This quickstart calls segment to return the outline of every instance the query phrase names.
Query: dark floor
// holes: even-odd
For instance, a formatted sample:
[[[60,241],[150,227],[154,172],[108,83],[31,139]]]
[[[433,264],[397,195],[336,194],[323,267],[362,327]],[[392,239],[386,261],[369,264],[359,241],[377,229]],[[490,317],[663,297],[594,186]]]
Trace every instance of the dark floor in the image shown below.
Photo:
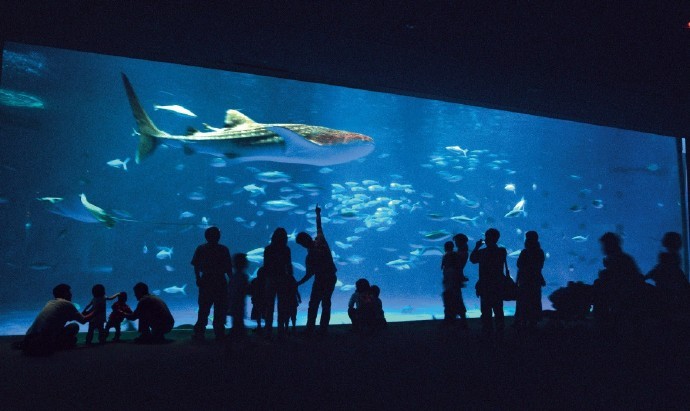
[[[563,327],[543,326],[537,334],[519,335],[510,327],[502,341],[485,342],[480,336],[477,321],[472,322],[470,331],[441,329],[439,321],[389,324],[389,329],[375,337],[350,334],[348,326],[336,326],[328,336],[308,339],[290,337],[283,341],[268,342],[253,336],[241,343],[191,342],[189,330],[176,330],[170,336],[172,343],[156,346],[141,346],[130,342],[61,352],[46,358],[29,358],[10,348],[12,343],[22,337],[0,337],[0,396],[6,409],[174,409],[440,409],[690,409],[690,347],[684,333],[656,324],[637,324],[612,335],[604,335],[587,323]]]

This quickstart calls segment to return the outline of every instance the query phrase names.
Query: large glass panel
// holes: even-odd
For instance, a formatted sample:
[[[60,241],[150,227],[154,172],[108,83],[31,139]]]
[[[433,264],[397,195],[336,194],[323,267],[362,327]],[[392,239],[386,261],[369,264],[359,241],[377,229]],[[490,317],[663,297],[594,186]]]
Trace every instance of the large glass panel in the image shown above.
[[[527,230],[537,230],[546,253],[544,303],[551,292],[573,280],[592,282],[603,265],[597,237],[609,230],[624,237],[624,247],[646,272],[654,265],[664,231],[680,231],[679,186],[674,139],[661,136],[410,97],[215,70],[8,43],[4,51],[0,101],[1,250],[0,333],[22,334],[60,281],[72,284],[75,303],[88,304],[92,285],[102,282],[108,293],[131,290],[136,281],[144,281],[170,304],[179,325],[195,321],[197,291],[190,261],[207,225],[217,225],[232,252],[251,252],[252,274],[259,265],[261,252],[276,227],[283,226],[290,233],[315,230],[313,208],[318,203],[324,210],[324,229],[337,263],[339,282],[334,295],[332,323],[347,323],[347,302],[356,279],[364,277],[381,287],[384,307],[389,321],[442,318],[440,262],[443,243],[456,233],[466,233],[472,246],[490,226],[502,231],[500,243],[509,250],[512,273]],[[317,145],[281,126],[265,132],[283,135],[283,143],[236,151],[220,141],[177,148],[163,137],[151,154],[137,165],[134,160],[140,135],[120,74],[125,72],[146,113],[159,129],[172,135],[185,135],[189,126],[206,133],[224,127],[226,110],[234,109],[260,123],[317,125],[372,137],[375,148],[369,155],[364,147],[343,154],[344,144]],[[473,292],[477,269],[469,264],[465,272],[471,280],[463,292],[471,316],[478,316],[478,300]],[[303,277],[305,252],[290,238],[296,278]],[[299,308],[299,322],[304,322],[311,283],[300,288],[304,301]],[[311,137],[342,136],[316,129]],[[260,153],[264,161],[249,161]]]

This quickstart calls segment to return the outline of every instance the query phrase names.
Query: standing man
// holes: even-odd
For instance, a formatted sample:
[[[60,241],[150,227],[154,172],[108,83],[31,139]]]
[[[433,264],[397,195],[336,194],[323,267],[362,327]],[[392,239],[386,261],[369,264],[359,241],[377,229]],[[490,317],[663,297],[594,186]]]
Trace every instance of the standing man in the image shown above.
[[[205,232],[206,243],[197,247],[191,263],[194,267],[197,285],[199,289],[198,308],[198,319],[194,327],[193,339],[200,341],[205,340],[205,332],[211,307],[214,306],[213,328],[215,333],[216,340],[223,340],[225,332],[225,322],[228,302],[227,281],[232,272],[232,263],[229,249],[219,243],[221,235],[220,230],[216,227],[210,227]]]
[[[337,269],[333,261],[331,251],[322,230],[321,211],[317,204],[315,209],[317,233],[314,240],[307,232],[300,232],[295,239],[297,243],[307,249],[305,276],[298,282],[298,286],[304,283],[314,276],[314,280],[308,308],[308,319],[305,333],[309,335],[314,331],[319,304],[322,306],[319,334],[326,334],[329,323],[331,312],[331,299],[337,279],[336,274]]]
[[[481,248],[485,241],[481,239],[477,241],[476,245],[469,258],[472,263],[479,265],[479,277],[476,287],[476,295],[480,297],[481,317],[483,331],[487,334],[492,334],[494,327],[492,316],[492,312],[495,317],[496,328],[501,333],[504,328],[504,322],[503,301],[501,293],[504,282],[504,276],[503,267],[507,266],[506,261],[507,252],[506,249],[497,245],[500,236],[500,232],[493,228],[489,228],[485,233],[485,238],[486,248]]]

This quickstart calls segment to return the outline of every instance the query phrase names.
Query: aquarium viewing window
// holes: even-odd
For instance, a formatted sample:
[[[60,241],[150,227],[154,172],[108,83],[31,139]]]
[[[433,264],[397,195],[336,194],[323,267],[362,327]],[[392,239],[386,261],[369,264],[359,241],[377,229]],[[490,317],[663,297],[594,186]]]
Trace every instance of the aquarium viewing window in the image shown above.
[[[232,253],[248,253],[253,274],[275,227],[283,227],[289,232],[295,276],[303,276],[305,251],[293,241],[295,232],[314,232],[314,206],[323,207],[324,230],[338,266],[332,323],[347,323],[347,303],[356,280],[364,277],[381,288],[381,296],[388,321],[442,318],[440,259],[443,245],[455,233],[466,233],[472,246],[490,226],[501,230],[500,244],[508,249],[512,273],[527,230],[536,230],[546,253],[544,305],[549,308],[548,294],[572,281],[592,282],[603,265],[598,239],[607,230],[623,236],[625,249],[646,273],[654,266],[664,231],[682,231],[681,195],[676,140],[668,137],[418,98],[232,72],[9,43],[3,49],[0,91],[0,130],[3,148],[0,154],[2,245],[0,333],[22,334],[60,281],[72,285],[75,304],[88,304],[92,285],[102,282],[107,292],[130,291],[136,282],[144,281],[171,306],[177,325],[194,323],[198,297],[190,259],[207,226],[217,225]],[[479,316],[479,303],[474,293],[477,268],[469,263],[464,273],[471,279],[463,293],[470,316]],[[222,131],[229,124],[246,125],[252,145],[230,145]],[[297,318],[304,323],[311,283],[300,287],[303,301]],[[151,120],[149,125],[136,110],[136,101]],[[184,140],[189,135],[210,137],[196,141]]]

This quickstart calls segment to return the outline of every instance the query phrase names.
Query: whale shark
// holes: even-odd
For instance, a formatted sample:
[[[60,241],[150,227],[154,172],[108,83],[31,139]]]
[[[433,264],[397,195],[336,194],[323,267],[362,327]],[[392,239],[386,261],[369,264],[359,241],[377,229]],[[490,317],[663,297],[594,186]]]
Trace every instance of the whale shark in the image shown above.
[[[183,149],[186,154],[203,153],[237,162],[264,161],[325,166],[344,163],[366,156],[374,150],[374,143],[371,137],[361,134],[318,126],[301,124],[264,124],[256,122],[237,110],[226,110],[224,128],[207,127],[208,131],[201,131],[190,127],[186,135],[173,135],[159,129],[154,124],[143,108],[127,76],[122,72],[124,87],[138,128],[139,140],[135,158],[137,165],[152,154],[158,145],[162,144]]]

